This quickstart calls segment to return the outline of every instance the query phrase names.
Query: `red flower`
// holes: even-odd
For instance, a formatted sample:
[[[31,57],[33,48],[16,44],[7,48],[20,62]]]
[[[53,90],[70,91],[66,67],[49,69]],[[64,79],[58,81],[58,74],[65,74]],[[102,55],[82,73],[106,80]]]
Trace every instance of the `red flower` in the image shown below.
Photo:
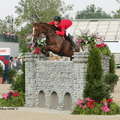
[[[91,100],[96,103],[98,102],[96,100]]]
[[[90,102],[87,102],[87,106],[90,107]]]
[[[90,103],[93,104],[93,101],[91,99]]]
[[[96,47],[98,47],[98,44],[96,44]]]
[[[94,106],[94,104],[91,104],[90,108],[93,108]]]
[[[92,99],[91,101],[87,102],[87,106],[91,108],[95,107],[94,106]]]
[[[109,104],[112,105],[112,102]]]
[[[110,101],[109,97],[108,99],[106,99],[107,102],[111,102]]]
[[[17,96],[19,96],[19,93],[16,93]]]
[[[110,99],[110,102],[113,102],[113,99]]]
[[[39,48],[38,48],[33,52],[35,53],[39,53]]]
[[[14,93],[11,94],[15,97],[17,95]]]
[[[12,94],[14,97],[19,96],[19,93],[15,92],[16,93],[12,93]]]
[[[103,99],[102,101],[99,103],[103,103]]]

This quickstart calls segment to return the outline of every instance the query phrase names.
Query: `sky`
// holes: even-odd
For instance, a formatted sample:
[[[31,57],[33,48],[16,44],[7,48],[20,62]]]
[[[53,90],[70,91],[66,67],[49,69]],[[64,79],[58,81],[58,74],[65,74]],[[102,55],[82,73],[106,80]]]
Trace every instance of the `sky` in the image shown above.
[[[76,12],[81,10],[86,9],[87,5],[95,4],[96,7],[101,7],[103,11],[107,12],[105,13],[111,13],[109,12],[118,10],[120,5],[118,4],[117,4],[116,0],[61,0],[63,1],[67,4],[66,5],[70,4],[74,4],[73,11],[70,11],[70,15],[75,15]],[[13,15],[14,18],[17,17],[17,14],[15,14],[15,6],[18,6],[18,2],[21,0],[0,0],[0,11],[1,11],[0,15],[0,19],[4,19],[6,16],[11,15],[9,16]]]

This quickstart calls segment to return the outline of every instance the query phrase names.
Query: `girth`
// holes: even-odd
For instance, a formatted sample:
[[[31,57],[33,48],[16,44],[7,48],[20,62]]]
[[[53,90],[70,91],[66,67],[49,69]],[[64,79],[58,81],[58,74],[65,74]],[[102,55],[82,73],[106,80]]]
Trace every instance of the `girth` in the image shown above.
[[[63,51],[67,45],[68,44],[68,40],[67,42],[66,40],[62,48],[59,52],[54,52],[54,53],[59,55],[60,56],[65,56],[64,52]]]

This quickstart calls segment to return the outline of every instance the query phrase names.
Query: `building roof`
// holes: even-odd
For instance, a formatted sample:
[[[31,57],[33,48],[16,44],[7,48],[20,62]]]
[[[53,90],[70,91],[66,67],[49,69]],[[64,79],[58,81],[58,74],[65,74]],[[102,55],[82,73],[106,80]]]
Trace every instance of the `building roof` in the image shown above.
[[[73,22],[73,26],[71,32],[72,35],[77,34],[75,35],[80,35],[80,29],[83,30],[88,31],[86,30],[90,30],[91,35],[94,32],[99,32],[100,35],[102,35],[104,40],[107,41],[120,41],[120,19],[75,19],[77,20],[72,20]]]

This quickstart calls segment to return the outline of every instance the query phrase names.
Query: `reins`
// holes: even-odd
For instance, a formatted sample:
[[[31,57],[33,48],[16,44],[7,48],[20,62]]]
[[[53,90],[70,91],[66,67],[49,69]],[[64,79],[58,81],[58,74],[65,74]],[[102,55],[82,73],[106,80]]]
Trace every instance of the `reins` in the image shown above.
[[[55,29],[54,28],[53,28],[49,30],[48,30],[46,34],[46,36],[50,34],[48,33],[52,32],[50,31]],[[50,37],[54,35],[56,33],[54,32],[53,34],[48,37]]]

